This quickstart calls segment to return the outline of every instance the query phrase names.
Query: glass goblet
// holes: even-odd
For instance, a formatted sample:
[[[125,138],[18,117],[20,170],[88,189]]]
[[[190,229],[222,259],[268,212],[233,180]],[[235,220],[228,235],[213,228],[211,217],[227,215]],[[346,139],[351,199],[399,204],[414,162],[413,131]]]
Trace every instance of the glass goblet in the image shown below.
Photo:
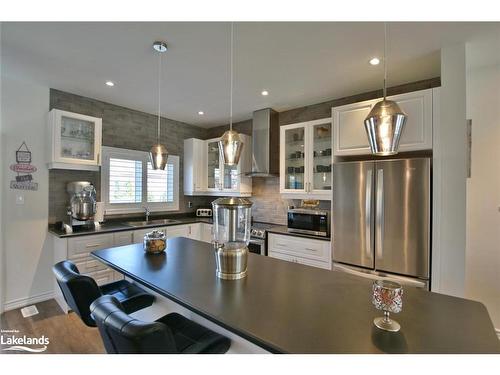
[[[372,304],[378,309],[384,311],[384,316],[375,318],[374,321],[375,326],[380,329],[392,332],[396,332],[400,330],[400,324],[390,318],[390,313],[399,313],[402,309],[402,300],[403,290],[402,285],[394,281],[382,280],[376,280],[373,284],[373,293]]]

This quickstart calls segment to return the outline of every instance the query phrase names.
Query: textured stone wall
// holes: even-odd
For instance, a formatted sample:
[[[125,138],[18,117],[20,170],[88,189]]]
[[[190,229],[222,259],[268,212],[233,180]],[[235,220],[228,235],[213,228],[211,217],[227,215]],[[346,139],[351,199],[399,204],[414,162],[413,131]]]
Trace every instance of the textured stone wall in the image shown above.
[[[229,124],[225,124],[227,125],[223,125],[206,129],[205,139],[210,139],[220,137],[225,131],[229,129]],[[252,131],[252,119],[251,119],[233,124],[233,130],[235,130],[242,134],[250,135],[251,137]]]
[[[332,107],[333,107],[379,98],[383,96],[382,89],[370,92],[358,94],[342,98],[339,98],[316,104],[292,109],[285,111],[279,113],[279,121],[280,125],[284,125],[330,117]],[[404,93],[432,88],[441,86],[441,81],[439,77],[429,79],[405,84],[387,88],[387,96],[396,95]]]
[[[50,107],[103,118],[103,145],[147,151],[156,138],[156,116],[92,99],[51,89],[50,94]],[[228,128],[228,124],[206,129],[162,117],[162,141],[171,153],[180,156],[180,212],[189,212],[200,206],[208,206],[213,199],[209,197],[188,197],[183,195],[183,139],[190,138],[210,139],[221,136]],[[254,203],[253,212],[254,220],[282,224],[286,224],[286,210],[288,205],[298,205],[301,201],[290,201],[281,199],[279,192],[279,178],[254,178],[252,199]],[[97,188],[100,183],[100,174],[96,172],[78,172],[63,170],[51,170],[49,174],[49,222],[60,220],[64,215],[68,198],[65,192],[65,184],[70,181],[86,179],[95,183]],[[284,111],[279,113],[279,123],[282,125],[319,119],[331,116],[331,107],[377,98],[382,95],[381,90],[369,92]],[[440,77],[430,79],[388,88],[388,95],[393,95],[441,86]],[[251,135],[252,119],[234,123],[233,128],[241,133]],[[328,208],[329,202],[321,202],[321,208]],[[192,210],[187,207],[187,201],[194,203]]]
[[[156,124],[157,119],[155,115],[142,112],[85,97],[51,89],[50,94],[50,109],[54,108],[102,118],[102,142],[104,146],[124,148],[144,151],[148,151],[150,146],[156,141]],[[165,118],[162,118],[161,127],[161,142],[165,144],[171,154],[180,156],[180,163],[179,212],[192,212],[196,207],[208,205],[212,199],[203,197],[188,197],[183,195],[183,140],[191,137],[206,139],[207,130],[199,127]],[[94,172],[63,170],[49,170],[49,223],[62,220],[65,214],[69,197],[66,192],[66,186],[67,182],[79,180],[87,180],[94,183],[99,195],[100,177],[100,172]],[[188,201],[193,202],[193,207],[188,209]]]

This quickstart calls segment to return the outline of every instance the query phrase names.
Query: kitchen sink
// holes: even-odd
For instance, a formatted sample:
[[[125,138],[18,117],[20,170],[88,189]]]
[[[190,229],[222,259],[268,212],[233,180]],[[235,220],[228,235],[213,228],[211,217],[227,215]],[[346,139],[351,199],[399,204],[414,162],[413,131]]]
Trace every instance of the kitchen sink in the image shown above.
[[[157,226],[162,225],[178,224],[181,221],[170,219],[155,219],[157,220],[141,221],[135,221],[125,222],[125,224],[130,226],[137,227]]]

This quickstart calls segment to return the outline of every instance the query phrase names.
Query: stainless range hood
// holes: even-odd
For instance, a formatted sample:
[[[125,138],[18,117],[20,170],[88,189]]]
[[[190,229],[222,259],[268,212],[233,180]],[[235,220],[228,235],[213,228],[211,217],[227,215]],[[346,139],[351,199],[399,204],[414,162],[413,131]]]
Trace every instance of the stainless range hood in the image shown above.
[[[245,175],[252,177],[273,177],[279,175],[279,128],[278,113],[270,108],[266,108],[253,112],[252,135],[252,171]]]

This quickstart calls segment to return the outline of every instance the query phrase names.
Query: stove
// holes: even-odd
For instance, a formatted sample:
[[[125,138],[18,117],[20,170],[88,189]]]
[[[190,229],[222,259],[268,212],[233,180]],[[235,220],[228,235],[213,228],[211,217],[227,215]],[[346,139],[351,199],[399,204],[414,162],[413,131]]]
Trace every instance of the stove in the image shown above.
[[[249,247],[250,252],[257,254],[263,255],[267,255],[266,244],[266,231],[272,227],[278,226],[274,224],[259,222],[253,222],[251,226],[251,236],[250,240]]]
[[[251,237],[253,237],[261,239],[265,239],[266,237],[266,231],[271,228],[277,226],[276,224],[265,223],[261,222],[253,222],[251,226]]]

